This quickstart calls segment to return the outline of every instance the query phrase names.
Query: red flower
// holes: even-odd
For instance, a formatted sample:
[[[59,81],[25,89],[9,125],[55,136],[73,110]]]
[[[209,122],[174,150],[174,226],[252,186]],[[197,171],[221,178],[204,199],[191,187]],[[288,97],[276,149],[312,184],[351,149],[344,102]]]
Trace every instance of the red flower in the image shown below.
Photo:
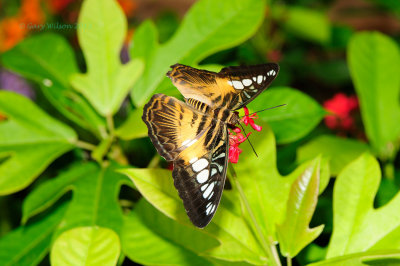
[[[242,109],[244,109],[245,115],[243,119],[242,118],[243,123],[247,126],[249,123],[253,129],[260,132],[262,129],[262,127],[258,125],[255,124],[254,119],[258,118],[256,113],[254,113],[249,116],[249,111],[247,107],[246,106]]]
[[[243,143],[248,137],[251,133],[252,132],[248,133],[246,137],[242,134],[240,129],[239,128],[235,128],[234,130],[233,128],[233,134],[230,130],[229,133],[229,159],[231,163],[237,163],[239,158],[239,156],[242,151],[239,147],[239,144]]]
[[[351,115],[354,110],[358,109],[359,105],[358,100],[356,96],[347,96],[342,93],[337,93],[332,99],[325,101],[323,105],[325,109],[330,111],[334,114],[327,115],[325,118],[325,123],[328,128],[332,129],[351,130],[354,126],[354,120]]]

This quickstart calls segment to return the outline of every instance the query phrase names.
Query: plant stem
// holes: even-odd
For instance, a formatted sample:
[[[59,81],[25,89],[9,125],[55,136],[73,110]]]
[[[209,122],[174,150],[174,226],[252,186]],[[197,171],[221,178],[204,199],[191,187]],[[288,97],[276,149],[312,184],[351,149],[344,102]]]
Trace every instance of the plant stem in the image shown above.
[[[92,151],[93,150],[97,147],[96,146],[90,143],[79,140],[78,139],[75,143],[76,146],[80,148]]]
[[[255,228],[262,247],[266,253],[271,262],[271,265],[281,266],[281,264],[275,245],[270,240],[270,244],[268,244],[263,234],[260,226],[257,221],[248,201],[242,188],[237,178],[236,173],[231,165],[229,165],[232,178],[234,182],[246,209],[253,223]]]
[[[160,161],[160,156],[157,154],[155,154],[155,155],[150,162],[147,167],[148,168],[156,168],[156,167]]]
[[[287,266],[292,266],[292,261],[291,257],[288,256],[286,259],[287,261]]]
[[[110,135],[113,139],[114,136],[114,132],[115,130],[113,118],[111,114],[107,114],[109,115],[106,115],[106,119],[108,128],[110,133]]]

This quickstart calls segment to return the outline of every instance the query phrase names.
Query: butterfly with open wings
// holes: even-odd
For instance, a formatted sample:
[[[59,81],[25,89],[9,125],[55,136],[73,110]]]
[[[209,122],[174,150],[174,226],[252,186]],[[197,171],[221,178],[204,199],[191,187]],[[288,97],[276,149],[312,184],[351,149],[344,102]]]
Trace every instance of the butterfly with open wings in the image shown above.
[[[145,106],[142,118],[148,128],[148,134],[158,153],[168,161],[173,161],[173,173],[174,183],[184,204],[188,216],[194,225],[201,228],[205,227],[211,220],[215,213],[220,201],[226,178],[228,159],[229,142],[228,127],[233,127],[241,121],[235,110],[242,108],[268,87],[278,74],[279,66],[273,63],[259,65],[227,67],[222,69],[219,73],[201,70],[180,64],[173,65],[167,75],[185,98],[185,103],[175,98],[160,94],[155,94]]]

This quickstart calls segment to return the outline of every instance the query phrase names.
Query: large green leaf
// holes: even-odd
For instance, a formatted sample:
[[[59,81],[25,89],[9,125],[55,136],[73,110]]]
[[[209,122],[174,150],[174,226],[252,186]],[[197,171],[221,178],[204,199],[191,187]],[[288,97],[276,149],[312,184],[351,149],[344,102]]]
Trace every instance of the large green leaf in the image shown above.
[[[323,135],[313,139],[309,142],[297,149],[297,161],[300,162],[314,158],[320,154],[322,154],[324,158],[328,158],[330,164],[331,174],[336,176],[345,166],[358,157],[363,153],[369,150],[368,144],[352,139],[346,139],[331,135]]]
[[[333,232],[329,246],[327,256],[329,258],[364,251],[371,249],[389,249],[400,248],[400,241],[386,241],[392,239],[399,239],[400,217],[400,192],[387,204],[380,208],[376,209],[373,208],[374,197],[377,191],[381,177],[379,165],[375,158],[367,153],[361,156],[345,168],[338,176],[335,183],[333,199],[333,209],[334,217]]]
[[[122,102],[141,73],[143,66],[142,61],[137,59],[130,61],[127,65],[122,65],[120,61],[120,53],[126,33],[127,25],[126,19],[121,8],[115,0],[85,0],[82,6],[80,16],[78,22],[82,26],[78,28],[78,38],[86,60],[88,72],[85,74],[78,74],[74,75],[71,81],[74,87],[84,95],[103,116],[114,114],[119,108]]]
[[[56,240],[51,251],[51,265],[101,265],[116,265],[120,252],[120,242],[117,234],[110,229],[94,226],[96,227],[80,227],[69,230],[61,234]]]
[[[243,152],[240,156],[239,162],[235,167],[238,179],[243,189],[256,220],[260,227],[265,238],[276,240],[276,224],[282,223],[286,212],[286,203],[289,199],[290,189],[294,181],[310,166],[310,162],[306,162],[301,165],[290,174],[284,177],[279,174],[276,165],[276,154],[274,137],[271,130],[266,126],[260,133],[252,134],[252,141],[255,148],[258,152],[258,158],[254,155],[250,145],[243,145]],[[323,191],[327,184],[329,179],[328,169],[324,169],[324,174],[321,174],[320,186],[319,190]],[[249,223],[254,224],[251,220],[247,219]],[[246,214],[246,219],[250,216]]]
[[[288,104],[285,106],[262,112],[258,114],[261,120],[268,122],[268,123],[274,132],[278,143],[288,143],[299,139],[307,134],[318,125],[325,113],[324,109],[313,99],[300,91],[284,87],[277,87],[267,90],[260,95],[249,105],[253,111],[256,111],[282,104]]]
[[[6,120],[0,121],[0,158],[6,158],[0,165],[0,195],[8,194],[22,189],[29,185],[52,161],[65,152],[73,148],[76,140],[76,134],[71,128],[55,120],[42,111],[28,99],[23,96],[13,93],[5,91],[0,91],[0,113],[6,116]]]
[[[348,255],[333,258],[321,261],[316,263],[308,264],[308,266],[361,266],[370,265],[393,266],[400,265],[400,250],[379,250],[377,251],[370,251]]]
[[[351,74],[360,103],[362,117],[368,138],[375,149],[379,154],[385,157],[394,155],[400,134],[400,106],[399,102],[400,86],[400,56],[399,49],[396,43],[389,38],[380,33],[363,32],[353,36],[348,47],[348,60]]]
[[[105,168],[101,168],[93,163],[84,163],[75,166],[59,176],[44,183],[31,193],[26,199],[23,206],[23,221],[42,211],[52,204],[64,194],[71,190],[73,191],[72,199],[65,216],[62,226],[58,229],[58,233],[79,226],[99,226],[112,229],[119,234],[122,227],[123,220],[122,211],[117,201],[119,193],[120,186],[124,184],[131,185],[130,180],[124,176],[115,172],[117,167],[113,165]]]
[[[220,244],[215,239],[190,225],[183,225],[178,223],[167,217],[157,210],[146,201],[142,199],[135,207],[134,211],[129,214],[125,219],[121,240],[124,253],[132,260],[138,263],[146,265],[206,265],[211,264],[206,259],[198,255]]]
[[[170,65],[177,63],[183,63],[192,65],[197,63],[204,58],[214,53],[234,46],[248,39],[256,30],[261,23],[265,12],[265,3],[261,0],[222,0],[218,1],[210,0],[202,0],[195,3],[185,17],[181,25],[175,34],[167,43],[160,45],[155,44],[157,31],[148,23],[142,28],[149,29],[149,38],[134,38],[134,46],[131,52],[134,57],[136,53],[134,47],[140,47],[138,54],[146,59],[146,67],[143,75],[133,89],[132,98],[136,106],[143,106],[146,101],[157,88],[165,77]],[[142,49],[148,45],[149,49]]]
[[[84,128],[88,129],[97,134],[104,128],[104,121],[81,95],[73,90],[69,84],[69,77],[78,72],[74,54],[72,49],[66,40],[59,35],[47,33],[26,39],[11,50],[0,56],[5,67],[17,72],[27,78],[34,80],[40,85],[42,90],[51,103],[64,115],[68,118]]]
[[[61,221],[66,209],[63,204],[44,217],[33,222],[20,227],[1,238],[0,239],[0,259],[1,265],[37,265],[44,257],[48,253],[52,238],[53,233]]]
[[[126,120],[115,132],[116,135],[122,139],[127,140],[138,138],[140,138],[148,136],[148,130],[146,125],[143,121],[142,119],[143,109],[139,108],[132,111],[131,112]]]
[[[226,201],[222,201],[215,216],[212,221],[202,232],[214,235],[221,243],[221,245],[206,253],[211,256],[222,259],[232,261],[248,261],[259,264],[265,263],[265,257],[253,235],[243,218],[235,214],[229,210],[229,203]],[[169,217],[185,225],[194,227],[189,220],[183,207],[183,205],[173,184],[173,180],[171,175],[171,171],[159,169],[128,169],[121,171],[131,177],[137,188],[148,201],[159,210]]]
[[[255,148],[261,152],[256,160],[247,146],[235,168],[238,174],[238,179],[245,192],[252,209],[255,214],[257,223],[262,227],[262,232],[265,237],[275,239],[275,224],[282,221],[285,212],[291,184],[310,164],[306,163],[301,166],[288,177],[284,178],[277,173],[275,162],[275,144],[271,129],[266,127],[255,141]],[[206,254],[217,258],[232,261],[245,261],[255,263],[266,263],[267,254],[260,244],[260,235],[254,236],[255,228],[253,222],[246,213],[243,217],[236,189],[232,191],[224,191],[221,203],[214,218],[204,231],[214,235],[222,244]],[[166,215],[184,224],[190,224],[185,212],[181,201],[173,185],[170,171],[158,169],[129,169],[122,171],[132,178],[137,188],[150,203]],[[324,174],[324,180],[320,182],[326,185],[330,174]]]
[[[304,247],[312,242],[315,238],[319,236],[323,229],[323,225],[310,229],[309,225],[317,203],[319,185],[320,165],[320,159],[316,159],[315,162],[302,173],[291,186],[289,198],[287,204],[286,216],[282,224],[277,226],[277,235],[282,255],[292,258],[296,256]]]

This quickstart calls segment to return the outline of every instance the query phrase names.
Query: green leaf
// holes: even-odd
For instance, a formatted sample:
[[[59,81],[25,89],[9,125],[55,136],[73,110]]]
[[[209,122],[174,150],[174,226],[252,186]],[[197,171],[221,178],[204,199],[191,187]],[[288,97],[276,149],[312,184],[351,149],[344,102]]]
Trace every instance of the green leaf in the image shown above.
[[[22,189],[29,185],[51,162],[62,154],[74,147],[73,143],[76,141],[76,134],[72,129],[49,116],[41,110],[28,99],[20,95],[6,91],[0,91],[0,113],[6,116],[6,120],[0,121],[0,157],[7,157],[0,165],[0,195],[9,194]]]
[[[54,231],[61,221],[66,209],[63,204],[44,217],[24,226],[21,226],[15,230],[1,238],[0,239],[0,260],[2,265],[38,265],[48,252],[51,243],[52,237]]]
[[[252,138],[256,149],[262,151],[256,160],[250,147],[245,146],[239,162],[235,168],[237,173],[238,179],[245,192],[247,198],[266,239],[276,239],[275,232],[275,225],[283,220],[291,185],[298,176],[308,167],[309,163],[303,164],[289,176],[284,178],[277,172],[275,161],[275,144],[271,129],[265,127],[258,138]],[[222,243],[207,254],[216,258],[232,261],[244,261],[263,264],[267,263],[266,254],[259,243],[259,236],[255,236],[253,232],[257,232],[252,221],[247,213],[242,214],[236,189],[232,191],[224,191],[221,203],[214,218],[204,231],[214,235]],[[183,207],[182,203],[174,186],[170,171],[158,169],[128,169],[121,171],[133,179],[136,187],[149,202],[167,216],[184,224],[190,224]],[[329,173],[324,175],[329,177]]]
[[[258,115],[262,121],[266,121],[275,133],[278,144],[280,144],[292,142],[303,137],[316,127],[323,117],[325,113],[324,109],[313,99],[300,91],[285,87],[275,88],[267,90],[257,97],[250,105],[252,110],[256,111],[282,104],[288,104],[285,106],[259,113]]]
[[[202,0],[195,3],[185,17],[181,25],[171,39],[164,44],[158,46],[154,43],[156,32],[153,26],[149,25],[143,26],[146,30],[150,28],[149,32],[150,36],[148,42],[149,47],[154,50],[149,57],[145,56],[147,61],[144,73],[137,84],[133,87],[132,99],[136,106],[143,106],[147,99],[153,94],[165,77],[170,65],[177,63],[182,63],[192,65],[196,64],[206,57],[221,50],[230,48],[235,46],[252,36],[263,20],[265,7],[264,1],[256,0],[223,0],[219,1],[207,0]],[[147,54],[149,51],[144,53],[142,48],[146,46],[145,39],[138,44],[141,50],[138,54]],[[135,55],[134,47],[130,52]]]
[[[400,93],[400,54],[397,44],[389,38],[382,34],[377,32],[366,32],[356,34],[353,36],[348,47],[348,61],[351,74],[357,94],[359,98],[362,118],[365,126],[367,136],[375,150],[383,157],[393,156],[395,152],[395,145],[400,135],[400,106],[398,97]]]
[[[297,150],[297,161],[300,162],[314,158],[320,154],[322,154],[325,159],[326,157],[329,161],[332,176],[333,175],[338,175],[341,170],[347,165],[369,149],[368,144],[352,139],[346,139],[331,135],[323,135],[313,139],[309,142],[302,146]]]
[[[320,173],[320,159],[316,159],[296,180],[291,186],[289,198],[287,204],[286,215],[282,224],[278,225],[276,230],[281,252],[283,256],[293,258],[306,246],[319,236],[323,229],[323,225],[310,229],[309,225],[317,203]]]
[[[379,165],[375,158],[369,154],[365,153],[345,168],[337,178],[334,186],[333,205],[334,217],[333,232],[329,246],[327,256],[329,258],[364,251],[375,248],[386,249],[400,248],[399,241],[391,243],[386,240],[399,236],[400,218],[400,192],[387,204],[381,208],[375,209],[373,207],[374,198],[378,189],[381,176]]]
[[[26,197],[23,207],[23,221],[42,211],[50,206],[65,193],[72,191],[72,198],[67,211],[62,225],[58,230],[59,233],[72,228],[82,226],[99,226],[112,229],[119,234],[123,223],[123,216],[122,211],[117,200],[118,198],[120,186],[124,184],[131,185],[130,180],[124,176],[115,172],[118,167],[113,164],[105,168],[101,168],[93,163],[82,163],[74,166],[59,176],[44,183]]]
[[[85,0],[82,6],[80,16],[78,21],[79,25],[86,25],[78,28],[78,38],[86,60],[88,72],[85,74],[76,74],[71,78],[72,85],[86,97],[96,109],[100,113],[104,116],[114,114],[119,108],[122,102],[135,82],[141,74],[143,66],[142,61],[137,59],[131,61],[123,66],[120,61],[120,53],[126,33],[127,27],[126,19],[120,7],[116,1],[112,0]]]
[[[319,11],[312,9],[301,7],[290,7],[282,13],[281,12],[283,20],[282,23],[286,29],[301,38],[323,44],[327,44],[330,40],[331,36],[331,28],[330,23],[327,16],[323,13]],[[281,10],[278,11],[282,12]]]
[[[135,30],[135,34],[133,36],[132,44],[130,48],[130,52],[131,58],[140,58],[144,59],[144,62],[149,62],[153,53],[157,49],[159,45],[158,40],[158,31],[154,23],[150,20],[146,20]]]
[[[143,121],[142,118],[143,110],[140,108],[132,111],[127,119],[115,132],[115,134],[119,137],[124,140],[128,140],[145,137],[148,136],[148,131],[147,127]]]
[[[51,254],[51,265],[116,265],[120,252],[120,244],[118,236],[116,233],[109,229],[95,226],[96,227],[81,227],[72,229],[65,232],[58,237],[52,247]]]
[[[72,49],[66,40],[59,35],[49,33],[45,33],[24,40],[11,50],[5,53],[1,56],[2,62],[6,68],[10,69],[26,77],[35,81],[40,85],[43,92],[50,102],[64,115],[69,119],[86,129],[88,129],[97,134],[105,125],[104,121],[81,95],[74,91],[69,84],[69,77],[79,71],[75,61],[75,56]]]
[[[209,265],[210,262],[198,255],[220,244],[215,239],[190,225],[182,225],[165,216],[144,200],[142,199],[135,207],[134,211],[129,214],[125,219],[121,240],[124,253],[132,260],[138,263],[146,265]]]
[[[229,210],[226,201],[222,201],[211,223],[202,231],[215,236],[222,244],[206,253],[207,255],[226,260],[233,261],[247,261],[260,264],[266,263],[266,259],[250,229],[242,217],[236,215]],[[127,169],[120,171],[126,174],[131,178],[142,195],[155,207],[169,217],[185,225],[193,227],[187,216],[182,203],[174,186],[171,171],[159,169]]]
[[[377,265],[384,265],[388,266],[391,265],[395,266],[400,264],[400,250],[380,250],[376,251],[370,251],[332,258],[333,259],[324,260],[316,263],[308,264],[310,266],[354,266]]]
[[[277,240],[276,235],[276,225],[283,222],[286,211],[286,203],[289,199],[290,189],[293,183],[309,166],[309,162],[302,164],[289,175],[284,177],[280,175],[276,167],[276,154],[274,137],[271,130],[266,126],[260,133],[252,134],[252,141],[253,145],[257,151],[263,151],[258,153],[258,157],[255,157],[254,153],[249,145],[244,145],[242,154],[240,156],[239,163],[234,167],[241,185],[256,219],[265,237]],[[245,217],[250,224],[254,224],[246,213]],[[330,175],[324,173],[325,179]],[[320,182],[326,184],[326,181]]]

